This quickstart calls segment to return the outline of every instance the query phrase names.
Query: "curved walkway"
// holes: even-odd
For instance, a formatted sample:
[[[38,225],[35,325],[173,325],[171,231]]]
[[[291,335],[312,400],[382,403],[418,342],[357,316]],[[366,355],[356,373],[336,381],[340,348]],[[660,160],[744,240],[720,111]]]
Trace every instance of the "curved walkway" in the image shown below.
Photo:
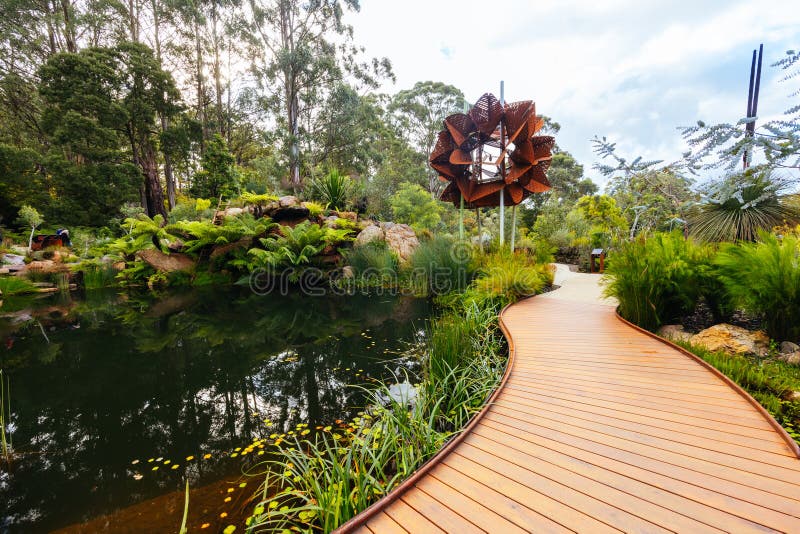
[[[506,381],[478,422],[422,469],[420,474],[346,525],[341,531],[370,533],[563,532],[800,532],[800,461],[773,422],[712,371],[685,354],[623,323],[615,314],[613,302],[601,301],[597,276],[558,271],[562,289],[517,303],[503,311],[502,320],[514,350]]]

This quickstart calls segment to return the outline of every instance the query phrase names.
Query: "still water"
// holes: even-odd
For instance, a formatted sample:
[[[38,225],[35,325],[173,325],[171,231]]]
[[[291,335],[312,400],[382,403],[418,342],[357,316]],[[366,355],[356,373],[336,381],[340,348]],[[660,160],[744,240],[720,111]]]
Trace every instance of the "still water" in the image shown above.
[[[0,367],[10,380],[12,459],[10,465],[0,460],[0,532],[40,532],[83,523],[182,488],[187,478],[194,489],[242,472],[242,457],[231,458],[232,451],[262,437],[297,429],[298,423],[312,427],[352,418],[364,403],[364,391],[348,385],[368,384],[375,380],[390,381],[397,369],[415,370],[414,346],[431,311],[426,301],[382,296],[312,297],[251,294],[246,288],[226,287],[168,293],[157,296],[104,291],[4,301],[0,309]],[[140,531],[157,530],[138,525]]]

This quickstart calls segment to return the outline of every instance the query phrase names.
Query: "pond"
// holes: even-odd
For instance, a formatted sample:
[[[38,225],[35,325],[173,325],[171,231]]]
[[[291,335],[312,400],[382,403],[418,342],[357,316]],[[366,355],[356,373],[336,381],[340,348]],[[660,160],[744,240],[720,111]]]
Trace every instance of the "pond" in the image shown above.
[[[71,531],[95,531],[85,523],[153,499],[153,510],[161,510],[157,497],[177,494],[177,515],[169,511],[167,531],[177,531],[182,513],[184,483],[188,479],[192,488],[213,487],[216,481],[235,480],[245,464],[234,451],[268,435],[329,424],[354,417],[364,403],[364,390],[348,386],[390,380],[398,369],[416,370],[415,346],[431,309],[424,300],[383,296],[350,296],[254,295],[244,287],[198,289],[152,296],[104,291],[7,301],[0,308],[0,366],[10,380],[11,421],[14,454],[10,466],[0,462],[0,532],[40,532],[71,526]],[[159,514],[137,511],[129,531],[162,531],[160,526],[147,524]],[[189,500],[194,514],[203,505],[209,515],[221,510],[204,504],[200,495]],[[115,520],[102,520],[103,530],[117,531]],[[261,480],[252,479],[250,495]]]

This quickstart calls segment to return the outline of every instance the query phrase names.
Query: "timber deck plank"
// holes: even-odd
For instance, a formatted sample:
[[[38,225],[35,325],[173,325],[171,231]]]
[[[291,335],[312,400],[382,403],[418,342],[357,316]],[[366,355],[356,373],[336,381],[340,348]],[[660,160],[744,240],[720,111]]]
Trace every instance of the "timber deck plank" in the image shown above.
[[[404,485],[346,525],[341,532],[668,532],[800,532],[800,462],[794,447],[748,399],[700,362],[618,320],[611,305],[560,299],[558,292],[522,301],[506,309],[501,319],[515,349],[505,383],[475,425],[447,451],[434,458],[411,483]]]

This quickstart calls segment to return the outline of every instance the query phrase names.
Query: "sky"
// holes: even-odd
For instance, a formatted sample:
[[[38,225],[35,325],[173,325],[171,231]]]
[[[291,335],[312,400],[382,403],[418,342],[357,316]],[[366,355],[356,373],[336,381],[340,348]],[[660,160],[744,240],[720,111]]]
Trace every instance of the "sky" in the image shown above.
[[[687,148],[676,127],[694,125],[699,119],[709,123],[734,122],[745,115],[752,51],[764,43],[764,57],[758,115],[761,122],[778,116],[791,105],[788,96],[796,87],[779,81],[784,74],[769,65],[782,58],[787,50],[800,48],[800,0],[544,0],[535,2],[522,0],[404,0],[396,3],[385,0],[361,0],[361,11],[347,15],[356,43],[365,47],[369,56],[390,58],[397,80],[381,88],[389,94],[412,87],[417,81],[439,81],[459,87],[472,103],[487,91],[499,96],[500,80],[504,80],[506,101],[535,100],[537,112],[551,117],[562,125],[556,142],[584,165],[586,175],[602,186],[605,180],[591,166],[597,159],[590,140],[597,134],[617,143],[620,156],[676,161]]]

